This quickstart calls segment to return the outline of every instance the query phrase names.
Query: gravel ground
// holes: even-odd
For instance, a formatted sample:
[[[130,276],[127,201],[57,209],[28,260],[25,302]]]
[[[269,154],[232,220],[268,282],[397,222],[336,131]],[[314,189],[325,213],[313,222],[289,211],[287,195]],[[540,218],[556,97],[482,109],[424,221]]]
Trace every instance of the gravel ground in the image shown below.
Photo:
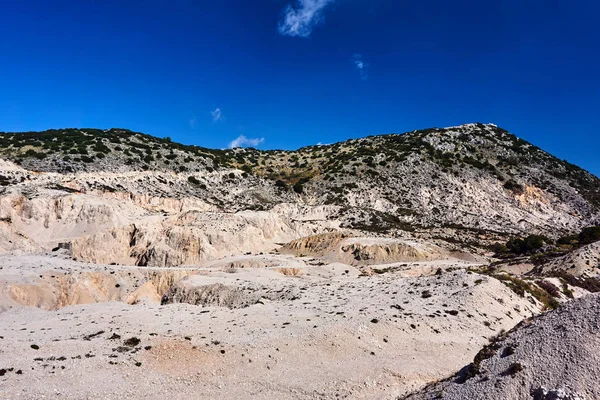
[[[480,373],[463,383],[459,377],[432,386],[422,392],[408,398],[412,400],[421,399],[486,399],[490,400],[521,399],[547,400],[556,399],[574,400],[579,399],[600,399],[600,295],[592,294],[567,304],[558,310],[548,313],[518,327],[505,338],[497,343],[492,357],[481,362]]]
[[[298,295],[273,297],[248,307],[231,309],[225,307],[143,302],[133,305],[117,301],[67,305],[57,310],[12,306],[0,315],[0,399],[62,398],[67,399],[152,399],[162,396],[178,399],[230,399],[243,398],[266,399],[395,399],[432,381],[449,376],[469,362],[490,337],[539,312],[539,308],[495,279],[461,270],[447,271],[439,275],[411,277],[408,264],[400,273],[383,273],[362,277],[354,267],[332,264],[305,267],[300,276],[289,276],[269,268],[240,268],[234,273],[226,269],[206,269],[184,279],[188,285],[222,284],[229,287],[271,289],[274,294],[282,289]],[[0,294],[7,294],[12,282],[35,284],[35,278],[58,291],[51,281],[66,271],[92,270],[77,276],[77,289],[100,294],[108,280],[100,277],[105,274],[121,282],[121,288],[144,285],[145,268],[93,265],[39,256],[17,257],[1,257]],[[82,296],[81,300],[100,301],[98,297]],[[423,263],[415,263],[415,267],[422,271]],[[132,283],[123,281],[131,275]]]

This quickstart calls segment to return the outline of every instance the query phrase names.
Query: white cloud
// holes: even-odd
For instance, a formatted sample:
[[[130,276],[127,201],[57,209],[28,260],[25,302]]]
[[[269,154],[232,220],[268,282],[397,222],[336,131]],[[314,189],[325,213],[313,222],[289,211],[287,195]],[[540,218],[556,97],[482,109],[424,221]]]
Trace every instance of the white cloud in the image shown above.
[[[369,64],[365,62],[362,55],[360,54],[354,54],[352,60],[359,72],[362,80],[366,80],[368,77],[368,72]]]
[[[194,116],[190,119],[189,123],[191,128],[194,129],[195,129],[196,123],[196,116]]]
[[[310,36],[312,30],[317,24],[323,20],[322,11],[328,5],[334,2],[334,0],[297,0],[297,5],[295,8],[289,5],[284,9],[283,19],[279,21],[278,29],[280,34],[290,36],[302,37],[306,38]]]
[[[264,138],[248,138],[243,135],[241,135],[229,143],[229,148],[250,147],[255,147],[264,142]]]
[[[211,111],[211,114],[213,118],[213,122],[216,122],[222,120],[223,116],[220,108],[217,108],[213,111]]]

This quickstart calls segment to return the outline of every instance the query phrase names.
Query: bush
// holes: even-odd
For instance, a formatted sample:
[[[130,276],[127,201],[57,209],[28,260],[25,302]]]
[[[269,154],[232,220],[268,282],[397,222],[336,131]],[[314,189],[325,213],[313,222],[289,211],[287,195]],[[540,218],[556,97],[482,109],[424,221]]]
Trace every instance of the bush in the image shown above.
[[[192,184],[196,185],[200,185],[201,183],[197,178],[193,176],[189,176],[188,178],[188,182],[190,182]]]
[[[522,254],[531,253],[542,248],[550,240],[544,236],[538,235],[530,235],[524,239],[516,238],[511,239],[507,242],[506,247],[511,253],[518,254]]]
[[[303,192],[303,185],[300,183],[296,183],[293,187],[294,192],[299,193],[297,194],[302,194]]]
[[[560,297],[560,292],[558,288],[555,285],[548,281],[544,280],[539,280],[541,281],[536,281],[536,284],[547,292],[553,297],[557,297],[556,298]]]
[[[582,277],[578,278],[572,275],[562,271],[560,271],[553,274],[555,277],[560,278],[563,282],[567,284],[575,287],[579,287],[588,291],[594,293],[600,292],[600,279],[592,277]],[[566,285],[563,285],[563,293],[567,289]]]
[[[278,180],[275,182],[275,186],[283,189],[287,190],[287,185],[284,181],[280,180]]]
[[[511,191],[516,194],[520,194],[524,193],[524,187],[520,184],[516,182],[513,180],[509,180],[504,184],[504,188]]]
[[[552,295],[543,288],[534,286],[519,278],[503,274],[491,275],[502,282],[514,292],[523,298],[528,293],[542,304],[545,309],[556,309],[559,305],[558,301],[554,299]]]
[[[39,153],[31,149],[26,152],[25,151],[25,156],[30,157],[36,158],[40,160],[46,158],[46,154],[42,152],[39,152]]]
[[[508,376],[512,376],[516,374],[524,369],[523,365],[517,362],[513,363],[509,366],[509,367],[503,374],[503,375]]]
[[[579,237],[578,235],[568,235],[570,236],[565,236],[558,239],[557,242],[560,245],[571,245],[578,241]]]

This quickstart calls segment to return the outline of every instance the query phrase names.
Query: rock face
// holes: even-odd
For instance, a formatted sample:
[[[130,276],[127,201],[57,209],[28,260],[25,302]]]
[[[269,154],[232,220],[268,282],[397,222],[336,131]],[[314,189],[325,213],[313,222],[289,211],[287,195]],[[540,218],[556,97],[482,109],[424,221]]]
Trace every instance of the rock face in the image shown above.
[[[67,306],[118,301],[134,304],[142,302],[151,302],[160,303],[161,297],[165,292],[183,278],[195,272],[190,270],[116,270],[110,271],[86,268],[84,267],[66,271],[62,270],[43,271],[35,274],[22,272],[18,277],[13,273],[3,277],[0,281],[0,311],[4,311],[12,307],[30,306],[48,310],[56,310]],[[21,268],[25,267],[27,261],[35,262],[37,257],[21,259]],[[6,264],[10,264],[10,259],[5,259]]]
[[[281,248],[279,252],[293,254],[298,256],[307,255],[323,257],[331,261],[357,266],[389,264],[403,262],[430,261],[443,259],[445,260],[454,259],[448,251],[424,241],[375,237],[367,237],[353,236],[348,233],[327,233],[302,238],[292,241]]]
[[[215,306],[231,308],[242,308],[261,303],[274,301],[295,300],[300,298],[299,290],[296,287],[284,285],[276,291],[271,288],[258,284],[247,284],[240,286],[239,279],[217,279],[210,277],[199,275],[195,275],[182,279],[170,288],[162,297],[161,304],[184,303],[203,306]]]
[[[267,252],[274,249],[277,243],[284,243],[312,230],[308,227],[283,218],[275,213],[252,211],[240,212],[234,214],[189,211],[157,222],[152,221],[146,224],[135,224],[113,229],[94,235],[77,238],[73,242],[73,256],[79,259],[91,262],[104,264],[117,263],[159,267],[195,264],[228,256],[253,252]]]
[[[594,399],[600,397],[600,387],[597,382],[600,377],[600,362],[599,349],[600,325],[598,321],[600,314],[600,295],[593,294],[569,303],[560,309],[536,318],[530,323],[522,324],[504,338],[492,343],[486,350],[481,352],[476,370],[466,377],[460,376],[433,386],[421,393],[408,397],[408,399],[499,399]]]
[[[219,306],[231,308],[239,308],[248,306],[255,303],[259,299],[254,299],[237,289],[218,283],[201,286],[190,286],[184,281],[170,288],[162,297],[161,304],[184,303],[206,306]]]

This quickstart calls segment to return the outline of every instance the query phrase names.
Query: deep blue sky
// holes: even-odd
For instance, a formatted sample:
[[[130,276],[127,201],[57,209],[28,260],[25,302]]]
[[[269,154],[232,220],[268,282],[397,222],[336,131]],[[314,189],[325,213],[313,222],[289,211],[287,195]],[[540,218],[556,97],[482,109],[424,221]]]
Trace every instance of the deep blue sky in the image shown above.
[[[19,131],[66,127],[123,127],[191,144],[223,148],[241,134],[249,138],[265,138],[258,148],[293,148],[316,143],[328,143],[354,137],[473,122],[493,122],[559,156],[600,174],[600,25],[597,21],[600,5],[597,0],[402,1],[398,0],[304,0],[306,6],[327,4],[314,16],[322,16],[308,37],[289,36],[282,30],[287,4],[298,10],[299,0],[147,0],[143,1],[111,0],[0,0],[0,131]],[[220,108],[222,118],[215,122],[210,112]]]

